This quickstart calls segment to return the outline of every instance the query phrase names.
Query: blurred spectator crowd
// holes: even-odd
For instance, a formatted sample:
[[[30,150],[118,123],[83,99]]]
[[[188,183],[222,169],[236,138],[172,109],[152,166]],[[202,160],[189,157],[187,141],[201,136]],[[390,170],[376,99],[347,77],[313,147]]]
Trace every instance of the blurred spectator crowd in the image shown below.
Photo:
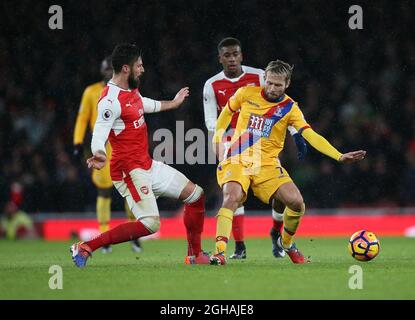
[[[28,212],[94,211],[96,192],[84,161],[76,161],[72,155],[72,136],[80,99],[85,86],[100,80],[99,67],[101,60],[111,52],[116,43],[128,41],[136,42],[142,49],[145,71],[141,89],[142,95],[158,99],[171,99],[182,86],[190,86],[192,97],[179,109],[165,114],[148,116],[149,137],[157,128],[170,128],[174,132],[176,120],[184,120],[186,129],[200,128],[206,132],[203,116],[202,91],[205,80],[221,70],[217,60],[216,44],[225,36],[239,37],[243,45],[244,64],[264,68],[269,61],[278,58],[295,65],[294,74],[288,94],[298,101],[308,122],[341,151],[368,150],[367,160],[355,165],[340,165],[311,149],[305,160],[297,161],[295,147],[289,136],[281,160],[302,192],[308,207],[369,206],[410,206],[415,204],[415,43],[411,30],[415,30],[413,15],[415,5],[409,1],[377,1],[375,5],[362,4],[364,15],[364,30],[350,30],[348,26],[348,5],[333,1],[191,1],[152,1],[132,3],[121,1],[80,1],[63,4],[63,30],[50,30],[47,23],[49,18],[47,3],[13,2],[1,4],[4,13],[0,26],[0,207],[12,200]],[[221,200],[214,165],[176,165],[178,169],[207,190],[207,209],[217,209]],[[164,200],[160,202],[160,209],[174,209],[180,205],[176,202]],[[246,205],[250,209],[267,208],[251,197]],[[85,158],[89,151],[90,135],[85,141]],[[113,208],[122,208],[122,201],[115,200]],[[157,142],[150,142],[153,149]]]

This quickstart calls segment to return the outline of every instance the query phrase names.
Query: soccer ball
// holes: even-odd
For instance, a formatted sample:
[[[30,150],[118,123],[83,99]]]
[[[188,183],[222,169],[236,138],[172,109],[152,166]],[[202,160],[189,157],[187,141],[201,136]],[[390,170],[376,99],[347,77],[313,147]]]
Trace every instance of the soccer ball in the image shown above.
[[[349,241],[348,250],[352,257],[360,261],[368,261],[373,259],[379,254],[380,246],[379,241],[374,233],[369,231],[364,230],[360,230],[352,235]]]

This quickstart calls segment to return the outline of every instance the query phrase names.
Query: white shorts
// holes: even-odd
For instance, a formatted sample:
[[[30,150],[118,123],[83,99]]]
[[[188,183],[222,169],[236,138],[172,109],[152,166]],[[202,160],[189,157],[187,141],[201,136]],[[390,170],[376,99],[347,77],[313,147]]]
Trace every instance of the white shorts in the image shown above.
[[[161,162],[153,160],[151,168],[147,170],[137,168],[126,174],[124,173],[123,181],[112,181],[118,191],[126,200],[135,217],[138,219],[151,216],[159,216],[156,200],[159,196],[178,199],[182,191],[188,183],[189,179],[179,171]]]

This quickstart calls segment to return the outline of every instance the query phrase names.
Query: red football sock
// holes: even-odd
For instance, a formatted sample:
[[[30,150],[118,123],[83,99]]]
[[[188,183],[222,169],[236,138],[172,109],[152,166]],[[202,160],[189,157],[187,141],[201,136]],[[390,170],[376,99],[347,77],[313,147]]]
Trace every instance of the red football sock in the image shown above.
[[[243,229],[244,223],[244,215],[236,215],[233,217],[232,226],[232,231],[234,239],[237,242],[243,242],[244,240],[244,227]]]
[[[108,231],[101,234],[97,237],[89,241],[85,242],[93,251],[101,247],[124,242],[137,239],[144,236],[152,234],[139,220],[133,222],[129,222],[121,224],[114,228]]]
[[[283,226],[283,221],[276,221],[274,218],[273,220],[273,226],[274,230],[277,230],[275,231],[280,232],[281,230],[282,224]]]
[[[186,203],[184,206],[184,222],[186,229],[187,233],[188,249],[188,255],[198,255],[201,251],[201,233],[203,232],[203,228],[205,211],[205,195],[203,194],[198,200],[192,203]]]

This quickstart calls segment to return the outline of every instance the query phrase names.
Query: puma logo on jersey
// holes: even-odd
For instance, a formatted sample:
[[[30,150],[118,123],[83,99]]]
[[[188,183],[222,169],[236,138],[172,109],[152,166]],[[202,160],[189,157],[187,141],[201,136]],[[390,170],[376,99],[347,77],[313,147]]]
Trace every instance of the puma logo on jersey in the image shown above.
[[[133,105],[130,103],[126,103],[126,107],[131,107]]]
[[[226,91],[227,89],[223,90],[218,90],[218,94],[219,93],[225,96]]]

